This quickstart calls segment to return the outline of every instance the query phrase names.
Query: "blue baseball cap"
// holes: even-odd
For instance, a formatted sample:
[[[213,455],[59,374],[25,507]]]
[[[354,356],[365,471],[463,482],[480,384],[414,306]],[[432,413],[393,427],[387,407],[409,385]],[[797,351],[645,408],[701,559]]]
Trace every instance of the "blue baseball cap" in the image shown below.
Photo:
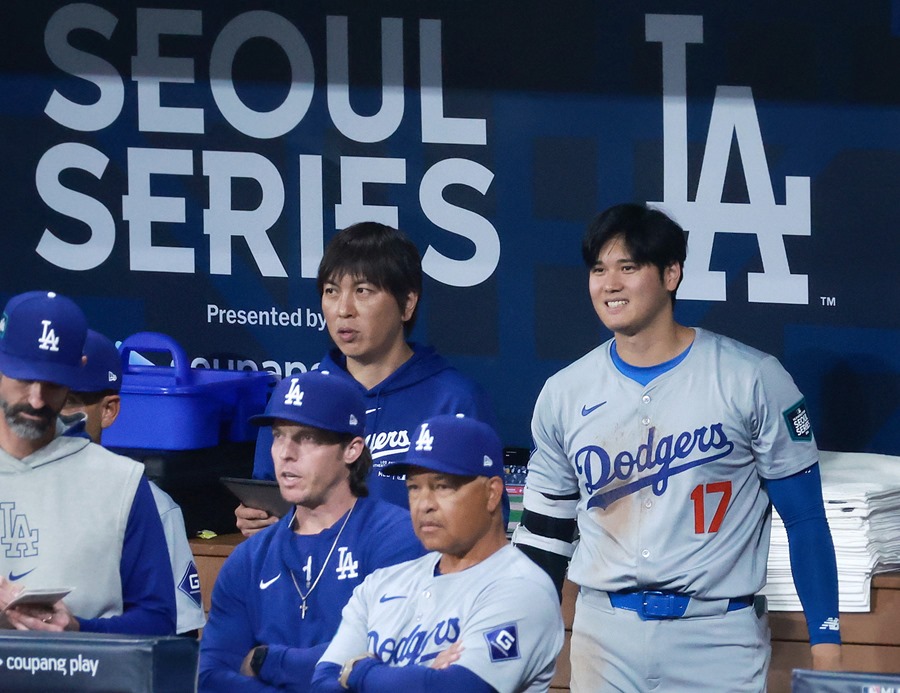
[[[54,292],[32,291],[15,296],[8,301],[0,319],[0,372],[9,377],[21,380],[35,380],[71,387],[81,373],[83,348],[87,329],[87,321],[81,309],[71,300]]]
[[[386,465],[382,471],[391,475],[402,475],[408,473],[409,467],[420,467],[431,471],[460,476],[480,476],[504,478],[502,445],[498,435],[489,425],[461,414],[435,416],[425,421],[416,429],[409,452],[403,460]]]
[[[91,393],[111,390],[119,392],[121,387],[122,375],[122,366],[121,357],[117,348],[113,342],[100,333],[88,328],[83,351],[87,361],[75,383],[71,387],[72,391],[80,393]]]
[[[363,436],[365,431],[366,413],[364,399],[358,389],[340,378],[323,371],[312,371],[285,377],[275,387],[264,413],[250,417],[249,422],[261,426],[272,425],[276,418],[329,431]]]

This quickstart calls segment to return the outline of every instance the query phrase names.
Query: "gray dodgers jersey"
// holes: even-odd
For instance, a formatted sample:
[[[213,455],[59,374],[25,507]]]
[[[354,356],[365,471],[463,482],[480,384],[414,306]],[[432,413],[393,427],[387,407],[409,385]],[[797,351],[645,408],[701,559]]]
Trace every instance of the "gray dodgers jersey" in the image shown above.
[[[120,563],[127,520],[143,469],[137,462],[114,454],[84,438],[59,436],[33,455],[19,460],[0,450],[0,571],[7,578],[19,578],[19,584],[32,588],[74,587],[65,602],[76,616],[86,618],[115,616],[123,613]],[[64,429],[58,424],[58,434]]]
[[[697,328],[693,346],[684,361],[644,386],[620,373],[610,359],[610,340],[550,378],[538,398],[532,424],[535,450],[529,463],[525,506],[543,514],[554,514],[542,494],[565,495],[578,491],[577,517],[580,536],[569,569],[568,578],[581,585],[610,592],[640,587],[678,591],[711,600],[755,594],[765,582],[770,526],[770,505],[759,478],[783,478],[815,464],[818,455],[802,396],[788,374],[775,358],[725,337]],[[523,527],[516,542],[531,543]]]
[[[501,693],[547,691],[554,672],[555,662],[563,644],[564,630],[556,591],[548,576],[515,547],[506,546],[481,562],[461,572],[435,576],[434,571],[441,554],[432,552],[418,559],[374,571],[358,586],[343,611],[339,629],[320,661],[341,664],[367,650],[391,666],[428,665],[442,651],[461,639],[464,648],[457,664],[470,670]]]

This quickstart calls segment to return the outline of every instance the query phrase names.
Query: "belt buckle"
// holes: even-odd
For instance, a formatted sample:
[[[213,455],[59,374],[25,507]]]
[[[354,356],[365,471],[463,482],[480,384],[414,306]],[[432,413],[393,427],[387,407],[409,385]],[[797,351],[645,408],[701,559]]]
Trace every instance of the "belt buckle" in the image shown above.
[[[640,593],[641,599],[641,604],[638,612],[641,620],[660,620],[676,618],[680,618],[685,612],[687,605],[687,599],[683,605],[678,603],[677,596],[673,594],[660,591],[644,591]]]

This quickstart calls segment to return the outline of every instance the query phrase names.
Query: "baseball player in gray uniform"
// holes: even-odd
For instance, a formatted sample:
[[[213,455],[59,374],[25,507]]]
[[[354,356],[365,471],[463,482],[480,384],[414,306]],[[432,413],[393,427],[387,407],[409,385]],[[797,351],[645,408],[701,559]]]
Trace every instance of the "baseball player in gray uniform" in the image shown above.
[[[523,519],[513,541],[548,571],[560,589],[565,574],[580,587],[571,639],[572,691],[764,691],[770,654],[769,632],[763,604],[754,596],[765,583],[772,502],[786,522],[795,581],[807,619],[815,668],[840,667],[837,583],[833,544],[824,515],[816,447],[802,395],[776,358],[722,336],[676,323],[673,303],[687,252],[682,227],[660,211],[627,203],[602,212],[587,229],[582,248],[594,309],[614,337],[549,379],[538,397],[532,424],[535,448],[528,466]]]
[[[406,474],[411,513],[416,534],[431,553],[419,559],[375,571],[355,590],[343,613],[339,630],[317,665],[312,690],[320,692],[364,691],[501,692],[548,690],[563,639],[563,626],[554,586],[546,575],[506,540],[501,504],[504,483],[501,441],[488,425],[463,416],[443,415],[428,419],[415,431],[413,447],[403,462],[387,466],[389,473]]]
[[[115,423],[121,406],[122,362],[117,348],[111,340],[101,333],[88,329],[84,349],[87,360],[77,380],[69,390],[61,416],[78,421],[83,417],[83,433],[95,443],[102,444],[102,431]],[[164,531],[169,558],[172,567],[176,609],[176,633],[196,636],[206,622],[202,602],[198,573],[187,537],[182,510],[171,496],[150,480],[149,484]],[[68,435],[82,434],[82,429],[73,427]]]

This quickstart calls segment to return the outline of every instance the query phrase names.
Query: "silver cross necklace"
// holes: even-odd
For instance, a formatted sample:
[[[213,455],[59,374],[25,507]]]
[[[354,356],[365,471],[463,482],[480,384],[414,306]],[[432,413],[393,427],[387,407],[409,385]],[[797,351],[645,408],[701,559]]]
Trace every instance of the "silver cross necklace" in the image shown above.
[[[296,590],[301,598],[301,604],[300,609],[301,615],[301,619],[305,619],[305,616],[308,609],[307,604],[307,600],[318,584],[343,532],[355,507],[355,500],[343,522],[320,570],[314,581],[310,584],[309,576],[311,575],[311,571],[307,573],[306,585],[307,591],[305,595],[300,588],[293,571],[289,568],[289,572]],[[296,518],[296,508],[295,510],[295,520]],[[293,525],[293,519],[291,524]]]

